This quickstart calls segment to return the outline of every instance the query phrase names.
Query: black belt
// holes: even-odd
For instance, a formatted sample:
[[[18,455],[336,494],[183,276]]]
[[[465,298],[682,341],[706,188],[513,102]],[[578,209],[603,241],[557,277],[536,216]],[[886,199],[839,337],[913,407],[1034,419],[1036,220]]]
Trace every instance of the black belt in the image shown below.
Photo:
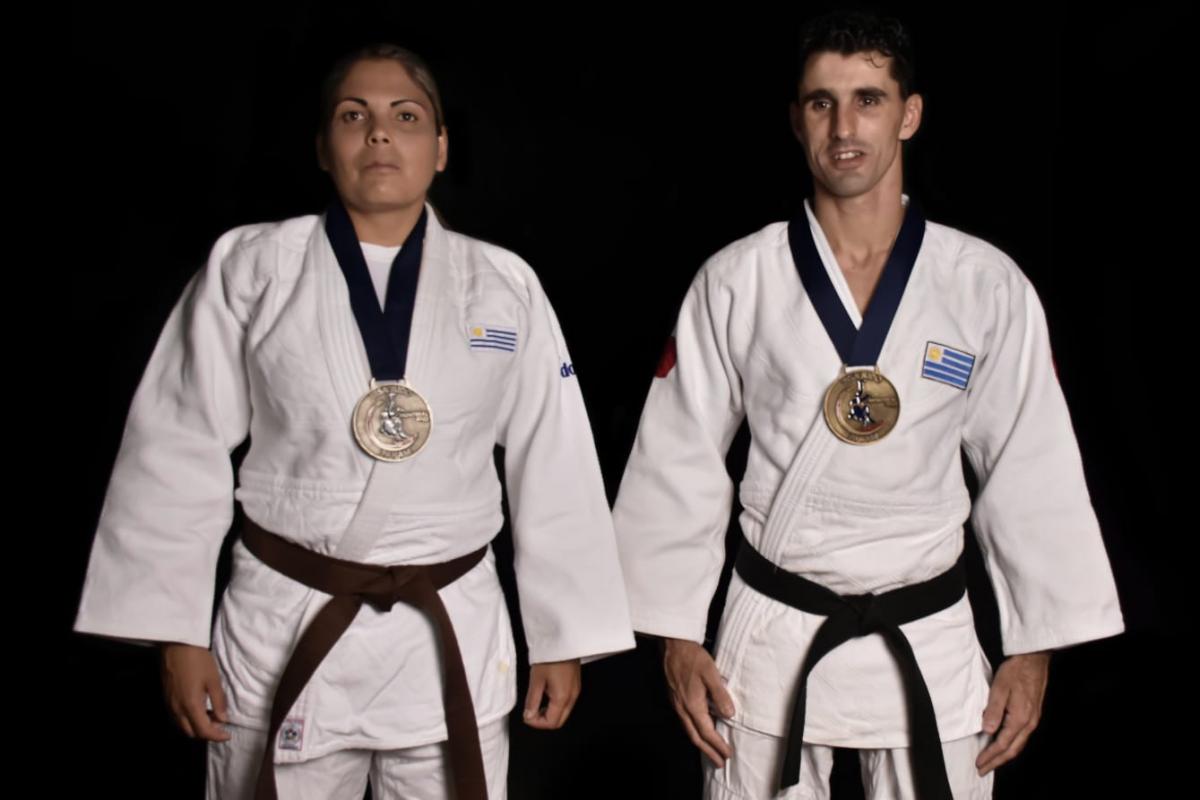
[[[807,680],[818,661],[835,648],[853,638],[879,633],[883,636],[900,669],[906,691],[906,701],[912,746],[910,751],[916,792],[920,800],[952,800],[932,701],[910,644],[899,626],[930,615],[954,605],[966,591],[966,580],[961,558],[951,569],[929,580],[879,594],[843,595],[776,566],[743,539],[734,567],[746,584],[760,593],[802,611],[827,617],[818,629],[803,662],[790,721],[780,785],[781,790],[798,783],[805,721]]]
[[[273,759],[276,738],[285,716],[314,672],[366,602],[382,613],[400,601],[421,610],[430,620],[438,634],[443,673],[443,704],[448,737],[449,760],[457,797],[466,800],[487,800],[486,781],[474,710],[463,662],[450,618],[437,592],[471,570],[485,556],[487,547],[441,564],[385,566],[355,563],[321,555],[269,532],[248,520],[241,537],[248,550],[268,566],[297,581],[332,596],[308,625],[284,669],[273,701],[266,746],[256,784],[255,800],[277,800]]]

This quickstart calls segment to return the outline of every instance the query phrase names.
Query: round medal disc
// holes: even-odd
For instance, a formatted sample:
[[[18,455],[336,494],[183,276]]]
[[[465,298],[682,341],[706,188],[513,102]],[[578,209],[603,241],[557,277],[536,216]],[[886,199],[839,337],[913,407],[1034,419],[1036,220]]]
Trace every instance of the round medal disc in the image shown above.
[[[884,438],[895,426],[899,416],[900,406],[898,394],[892,383],[875,369],[843,370],[842,375],[827,389],[823,407],[825,419],[831,431],[842,441],[856,445],[869,444]]]
[[[431,414],[428,404],[421,395],[404,383],[392,382],[373,384],[372,388],[360,399],[355,408],[352,421],[353,433],[358,444],[364,451],[375,459],[392,462],[401,461],[411,457],[421,450],[430,437],[432,423]]]

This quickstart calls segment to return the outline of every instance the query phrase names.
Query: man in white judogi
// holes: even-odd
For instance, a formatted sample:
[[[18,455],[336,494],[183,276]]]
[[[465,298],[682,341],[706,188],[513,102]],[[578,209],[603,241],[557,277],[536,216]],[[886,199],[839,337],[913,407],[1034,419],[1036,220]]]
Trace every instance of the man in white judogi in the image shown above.
[[[1089,499],[1065,401],[1054,373],[1044,315],[1032,286],[1006,255],[977,238],[925,220],[902,193],[902,146],[920,127],[923,99],[912,91],[910,45],[898,23],[856,15],[835,15],[812,22],[805,31],[793,127],[814,178],[814,196],[793,223],[776,223],[725,248],[707,261],[690,288],[648,399],[613,513],[635,629],[665,638],[664,665],[675,708],[692,740],[712,763],[704,778],[708,798],[827,797],[833,746],[858,748],[867,797],[991,797],[993,769],[1018,755],[1039,720],[1051,649],[1116,634],[1124,629],[1112,576]],[[898,588],[952,584],[970,515],[997,595],[1005,658],[994,675],[978,644],[965,593],[889,627],[910,646],[928,695],[936,776],[917,764],[929,751],[915,745],[920,714],[894,640],[868,633],[888,628],[887,611],[870,611],[870,602]],[[744,539],[712,659],[702,645],[706,614],[724,559],[724,537],[733,488],[723,461],[741,420],[748,419],[752,442],[740,494]],[[799,680],[818,631],[828,618],[755,588],[791,572],[841,596],[873,596],[849,603],[864,629],[845,636]],[[972,509],[960,467],[963,450],[979,478],[980,493]],[[787,741],[797,716],[804,744],[789,767]],[[750,559],[766,565],[753,580]],[[877,348],[854,349],[874,335]]]

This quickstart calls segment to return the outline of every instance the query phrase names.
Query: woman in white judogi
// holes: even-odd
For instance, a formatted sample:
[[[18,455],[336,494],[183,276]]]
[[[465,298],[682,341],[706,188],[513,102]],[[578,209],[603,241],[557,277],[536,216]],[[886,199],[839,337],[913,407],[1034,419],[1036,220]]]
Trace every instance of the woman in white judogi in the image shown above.
[[[186,734],[209,740],[209,797],[250,797],[263,755],[273,697],[291,651],[330,596],[273,570],[238,541],[232,578],[209,639],[215,564],[237,497],[251,523],[313,553],[375,565],[443,563],[484,548],[503,522],[492,448],[504,446],[520,601],[532,669],[523,717],[532,727],[556,728],[565,721],[579,690],[579,658],[630,648],[633,643],[608,510],[583,402],[555,316],[532,270],[514,253],[446,230],[424,202],[433,177],[447,164],[447,138],[435,85],[424,63],[403,49],[380,45],[345,59],[327,80],[318,153],[339,194],[328,214],[242,227],[223,234],[169,319],[134,399],[99,525],[75,628],[83,632],[162,644],[164,688],[171,711]],[[361,608],[289,708],[272,746],[279,797],[361,797],[369,775],[375,797],[443,797],[448,780],[439,639],[426,615],[401,601],[387,610]],[[480,738],[489,797],[504,796],[507,755],[506,717],[516,700],[514,644],[491,550],[439,594],[457,635]],[[405,388],[371,395],[368,424],[354,414],[378,378],[403,379]],[[364,324],[364,296],[387,312],[390,336]],[[251,444],[235,485],[228,454],[249,435]],[[376,375],[379,348],[399,358],[401,375]],[[411,321],[396,326],[393,311],[406,305]]]

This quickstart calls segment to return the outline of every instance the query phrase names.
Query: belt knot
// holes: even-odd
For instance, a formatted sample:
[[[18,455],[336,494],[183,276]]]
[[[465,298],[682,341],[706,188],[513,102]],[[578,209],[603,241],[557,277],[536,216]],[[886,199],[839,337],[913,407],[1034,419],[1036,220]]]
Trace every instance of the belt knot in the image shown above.
[[[423,574],[422,568],[409,565],[398,565],[385,568],[357,593],[363,600],[377,611],[386,613],[395,603],[411,598],[416,592],[415,580]]]
[[[857,630],[855,635],[859,637],[865,636],[877,631],[886,624],[885,620],[880,616],[876,602],[877,595],[872,592],[858,595],[845,595],[841,598],[854,613],[857,619]]]

